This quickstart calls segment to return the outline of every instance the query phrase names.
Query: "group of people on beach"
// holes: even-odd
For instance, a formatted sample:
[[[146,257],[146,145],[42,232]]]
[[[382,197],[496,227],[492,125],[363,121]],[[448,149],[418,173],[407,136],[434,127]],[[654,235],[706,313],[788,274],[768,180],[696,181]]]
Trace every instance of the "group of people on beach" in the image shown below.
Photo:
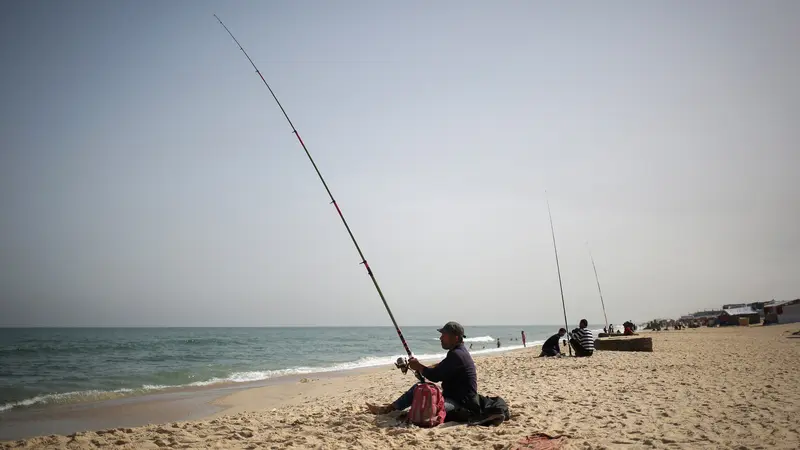
[[[481,407],[477,387],[477,371],[469,350],[464,346],[465,332],[463,326],[452,320],[439,329],[441,347],[448,351],[445,357],[440,363],[427,366],[412,356],[407,363],[407,367],[427,380],[434,382],[441,382],[441,389],[448,420],[452,417],[466,418],[480,413]],[[578,327],[571,332],[569,343],[578,357],[592,356],[594,350],[594,336],[588,328],[588,320],[582,319]],[[417,383],[391,403],[380,405],[367,403],[368,410],[376,415],[405,410],[411,406]],[[562,328],[544,343],[540,357],[562,357],[559,341],[568,333]]]
[[[624,332],[623,330],[622,332],[618,329],[616,329],[616,334],[622,334],[627,336],[630,335],[634,335],[637,327],[632,321],[626,321],[623,325]],[[614,334],[615,330],[614,325],[609,323],[608,327],[603,327],[603,333],[610,334]]]
[[[588,320],[582,319],[579,323],[579,327],[573,330],[569,338],[569,344],[574,351],[576,357],[585,357],[592,356],[594,349],[594,337],[592,332],[588,328]],[[563,356],[559,343],[567,333],[566,328],[560,328],[558,332],[546,340],[543,345],[540,357],[559,357]]]

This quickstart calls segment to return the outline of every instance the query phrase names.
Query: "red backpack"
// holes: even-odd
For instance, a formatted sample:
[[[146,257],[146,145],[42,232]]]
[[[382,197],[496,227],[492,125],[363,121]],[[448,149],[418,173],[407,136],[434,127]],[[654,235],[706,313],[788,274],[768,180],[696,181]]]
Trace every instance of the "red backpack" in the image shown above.
[[[435,383],[425,382],[417,385],[414,391],[412,403],[407,418],[409,422],[417,426],[427,428],[438,426],[445,421],[446,411],[444,403],[444,398],[440,389]]]

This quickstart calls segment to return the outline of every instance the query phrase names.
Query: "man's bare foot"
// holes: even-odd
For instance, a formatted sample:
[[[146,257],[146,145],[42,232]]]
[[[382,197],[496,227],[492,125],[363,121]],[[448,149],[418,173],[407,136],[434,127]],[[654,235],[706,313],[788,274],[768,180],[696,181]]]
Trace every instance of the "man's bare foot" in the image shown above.
[[[367,403],[366,405],[370,413],[377,415],[386,414],[394,410],[394,406],[392,404],[384,405],[378,405]]]

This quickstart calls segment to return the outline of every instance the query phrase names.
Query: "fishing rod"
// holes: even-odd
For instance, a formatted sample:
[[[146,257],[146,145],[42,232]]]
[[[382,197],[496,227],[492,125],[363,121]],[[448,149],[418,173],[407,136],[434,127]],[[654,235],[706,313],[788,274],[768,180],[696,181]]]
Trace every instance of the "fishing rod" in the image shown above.
[[[608,329],[608,321],[605,308],[604,306],[604,302],[597,272],[596,267],[588,242],[586,243],[587,247],[592,264],[595,276],[602,307],[605,321],[606,329]]]
[[[545,191],[546,200],[547,204],[551,228],[552,237],[554,246],[554,250],[557,267],[558,277],[561,296],[563,313],[564,314],[565,326],[567,331],[568,343],[567,347],[569,351],[570,356],[572,356],[572,349],[569,343],[569,339],[571,339],[571,334],[570,336],[566,311],[560,268],[557,251],[556,242],[551,211],[549,201],[547,197],[547,192]]]
[[[408,356],[412,358],[412,353],[395,319],[375,276],[372,271],[343,214],[331,191],[297,130],[286,111],[267,81],[243,47],[228,28],[215,13],[214,16],[234,41],[246,57],[277,104],[292,129],[292,134],[295,135],[323,185],[345,228],[361,259],[360,264],[363,264],[374,285],[393,324],[399,338]],[[420,381],[424,381],[422,375],[415,371],[416,376]]]

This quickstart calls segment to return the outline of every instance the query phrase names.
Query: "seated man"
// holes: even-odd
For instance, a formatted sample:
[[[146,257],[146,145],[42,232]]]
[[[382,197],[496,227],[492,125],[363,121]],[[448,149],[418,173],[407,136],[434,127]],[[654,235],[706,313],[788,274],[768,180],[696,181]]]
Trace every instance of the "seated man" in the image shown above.
[[[441,334],[440,340],[442,348],[448,350],[445,359],[435,366],[426,367],[415,358],[410,358],[407,365],[410,369],[420,373],[423,377],[430,381],[441,382],[442,394],[445,401],[445,408],[448,414],[456,410],[463,410],[474,411],[479,410],[477,394],[477,377],[475,365],[468,351],[463,345],[464,333],[463,327],[455,322],[448,322],[445,326],[438,330]],[[368,410],[374,414],[385,414],[392,411],[401,411],[411,406],[415,385],[394,402],[386,405],[367,404]]]
[[[624,330],[623,334],[627,336],[628,335],[634,335],[634,326],[632,322],[628,321],[623,324],[624,328]]]
[[[566,329],[560,328],[558,332],[546,340],[543,345],[541,354],[538,356],[543,357],[552,357],[561,356],[559,341],[566,333]]]
[[[572,336],[570,340],[570,343],[575,351],[575,356],[580,357],[585,357],[592,356],[594,349],[594,338],[592,333],[588,328],[588,322],[586,319],[582,319],[579,324],[579,328],[572,331]]]

